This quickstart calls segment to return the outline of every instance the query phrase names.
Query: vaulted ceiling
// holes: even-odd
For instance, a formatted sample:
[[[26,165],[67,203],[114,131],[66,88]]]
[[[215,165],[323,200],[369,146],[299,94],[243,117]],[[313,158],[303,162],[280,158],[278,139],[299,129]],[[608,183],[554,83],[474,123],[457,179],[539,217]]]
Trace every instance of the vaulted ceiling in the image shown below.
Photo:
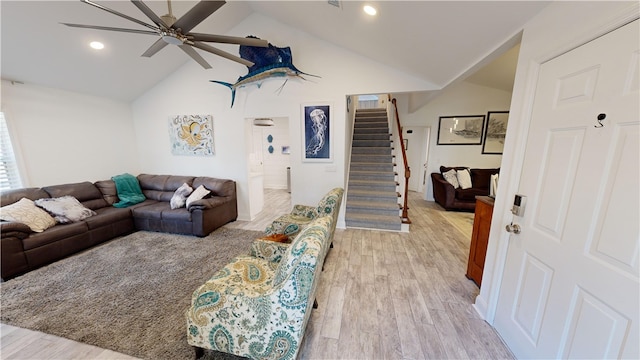
[[[243,36],[247,34],[230,34],[233,28],[255,11],[316,37],[441,87],[455,81],[488,58],[497,58],[496,51],[517,34],[526,22],[540,11],[548,2],[532,1],[370,1],[378,10],[378,15],[370,17],[363,13],[363,1],[342,1],[337,8],[326,1],[230,1],[195,28],[195,32]],[[157,38],[146,35],[63,27],[62,22],[145,29],[141,26],[78,1],[0,1],[1,27],[1,79],[24,82],[127,101],[132,101],[191,58],[174,46],[168,47],[149,59],[140,56]],[[500,87],[498,74],[488,72],[504,73],[511,65],[499,64],[488,66],[469,81]],[[149,21],[130,1],[95,1],[100,4],[143,21]],[[173,0],[173,12],[178,18],[198,2]],[[167,1],[144,1],[159,16],[167,13]],[[105,43],[106,48],[98,53],[86,45],[95,39]],[[200,52],[204,58],[209,59],[215,55]],[[204,71],[215,73],[215,68]],[[237,47],[231,50],[237,54]]]

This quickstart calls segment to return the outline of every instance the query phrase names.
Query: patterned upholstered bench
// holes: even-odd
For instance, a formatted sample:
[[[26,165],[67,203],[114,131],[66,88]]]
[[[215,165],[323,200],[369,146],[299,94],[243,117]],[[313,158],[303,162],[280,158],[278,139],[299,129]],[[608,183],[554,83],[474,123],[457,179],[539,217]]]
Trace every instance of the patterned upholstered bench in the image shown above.
[[[315,291],[319,281],[321,265],[324,261],[324,244],[329,241],[334,224],[332,216],[324,216],[312,221],[293,241],[277,259],[246,256],[237,257],[193,293],[191,306],[186,313],[188,343],[196,348],[196,357],[201,356],[205,348],[254,359],[295,359],[298,352],[315,299]]]

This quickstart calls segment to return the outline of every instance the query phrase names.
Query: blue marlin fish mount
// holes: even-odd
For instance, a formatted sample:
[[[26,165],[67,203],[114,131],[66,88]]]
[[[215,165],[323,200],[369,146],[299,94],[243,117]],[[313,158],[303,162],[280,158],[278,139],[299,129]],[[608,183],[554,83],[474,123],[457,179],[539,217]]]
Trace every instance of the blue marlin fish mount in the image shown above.
[[[290,47],[277,47],[269,43],[267,48],[261,47],[241,45],[239,51],[240,57],[254,63],[254,65],[248,68],[248,74],[242,76],[233,84],[216,80],[209,80],[225,86],[232,90],[231,108],[234,105],[236,89],[256,83],[259,89],[264,80],[271,78],[282,77],[286,78],[284,83],[279,89],[281,90],[287,82],[289,77],[305,79],[302,75],[306,75],[315,77],[319,76],[302,72],[293,65],[291,51]],[[246,37],[260,39],[254,36],[250,36]]]

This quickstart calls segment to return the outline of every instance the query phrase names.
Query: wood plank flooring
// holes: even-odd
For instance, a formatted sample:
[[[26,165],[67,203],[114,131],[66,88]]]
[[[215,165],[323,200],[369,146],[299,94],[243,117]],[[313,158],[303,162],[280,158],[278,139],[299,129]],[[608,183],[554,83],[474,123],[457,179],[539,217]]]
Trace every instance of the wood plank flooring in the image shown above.
[[[465,276],[473,214],[446,212],[434,203],[422,200],[421,194],[410,192],[409,206],[412,223],[410,233],[400,233],[354,229],[336,229],[334,247],[328,254],[316,295],[319,306],[312,314],[299,355],[300,359],[512,359],[513,355],[490,326],[476,315],[471,305],[480,290]],[[0,359],[133,359],[128,356],[40,333],[4,325],[0,327]],[[262,230],[278,215],[291,210],[290,196],[285,190],[265,190],[266,209],[252,222],[237,221],[226,226],[236,228]]]

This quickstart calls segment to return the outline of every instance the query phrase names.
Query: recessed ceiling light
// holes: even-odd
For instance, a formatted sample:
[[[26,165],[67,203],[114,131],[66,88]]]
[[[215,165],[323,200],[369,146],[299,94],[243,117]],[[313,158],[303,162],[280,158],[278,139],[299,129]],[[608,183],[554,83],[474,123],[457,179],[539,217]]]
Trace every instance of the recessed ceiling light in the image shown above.
[[[365,13],[372,16],[376,15],[377,11],[375,8],[369,5],[365,5],[363,9]]]
[[[94,48],[92,49],[100,50],[104,48],[104,44],[100,42],[96,41],[94,41],[90,43],[90,47]]]

